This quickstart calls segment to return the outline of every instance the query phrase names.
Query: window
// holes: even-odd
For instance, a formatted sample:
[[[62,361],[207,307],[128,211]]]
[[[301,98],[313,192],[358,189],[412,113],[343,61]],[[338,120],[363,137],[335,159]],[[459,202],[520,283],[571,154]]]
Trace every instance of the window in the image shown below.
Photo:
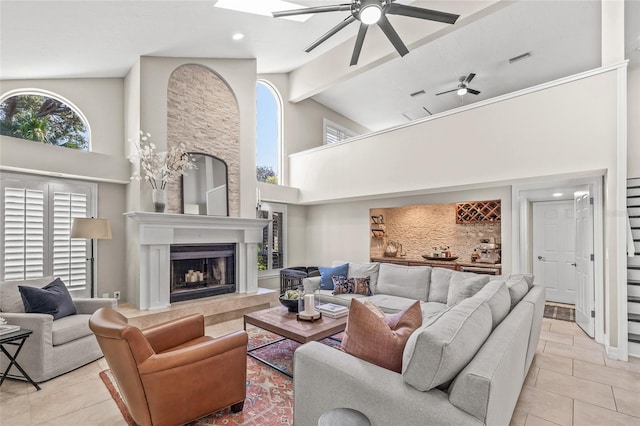
[[[89,150],[89,128],[86,120],[82,114],[70,103],[55,95],[43,92],[26,92],[22,91],[0,99],[0,134],[7,136],[75,149],[84,150]]]
[[[2,195],[0,208],[2,233],[2,252],[0,256],[0,262],[3,280],[20,280],[52,275],[60,277],[75,296],[89,296],[89,281],[87,266],[87,248],[90,241],[70,238],[70,232],[73,219],[77,217],[91,217],[95,211],[94,204],[96,184],[7,173],[0,173]]]
[[[266,82],[258,80],[256,92],[257,104],[256,103],[257,117],[256,162],[256,177],[259,182],[264,182],[278,184],[282,182],[281,175],[280,160],[282,153],[281,145],[282,137],[282,102],[280,96],[273,86]]]
[[[324,144],[330,144],[342,141],[347,139],[358,135],[357,133],[351,130],[337,124],[325,118],[323,121],[324,129]]]
[[[263,229],[263,237],[262,242],[258,246],[258,271],[268,271],[281,269],[286,266],[286,249],[285,245],[286,237],[286,206],[272,203],[263,203],[261,208],[258,212],[258,218],[270,219],[272,222]]]

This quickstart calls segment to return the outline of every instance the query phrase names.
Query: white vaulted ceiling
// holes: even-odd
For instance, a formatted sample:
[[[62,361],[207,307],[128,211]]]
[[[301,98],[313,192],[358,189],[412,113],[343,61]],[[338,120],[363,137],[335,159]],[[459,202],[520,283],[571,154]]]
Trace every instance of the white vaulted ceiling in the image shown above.
[[[123,77],[140,55],[180,57],[233,58],[256,58],[258,73],[285,73],[312,67],[340,72],[306,95],[373,130],[381,129],[432,113],[436,113],[600,66],[601,6],[598,0],[559,1],[527,0],[513,2],[477,1],[403,1],[411,5],[462,14],[455,26],[390,15],[390,20],[411,52],[401,59],[374,27],[366,37],[359,67],[347,67],[358,24],[352,24],[309,54],[303,52],[307,46],[347,16],[349,12],[318,13],[304,23],[217,8],[214,1],[13,1],[3,0],[0,5],[0,79],[80,78],[85,77]],[[634,67],[640,63],[640,1],[625,1],[626,56]],[[477,96],[467,94],[462,99],[453,93],[435,97],[438,92],[456,88],[458,76],[477,73],[470,87],[483,92]],[[304,6],[343,3],[347,0],[331,1],[293,1]],[[531,58],[512,64],[507,59],[531,51]],[[237,32],[245,33],[245,39],[233,42],[231,35]],[[408,94],[421,90],[426,93],[412,98]]]

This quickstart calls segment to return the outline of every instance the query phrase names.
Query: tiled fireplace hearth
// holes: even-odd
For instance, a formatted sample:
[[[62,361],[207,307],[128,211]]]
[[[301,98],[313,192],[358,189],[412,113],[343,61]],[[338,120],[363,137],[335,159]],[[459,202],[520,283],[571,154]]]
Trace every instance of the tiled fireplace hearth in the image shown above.
[[[249,293],[258,291],[257,258],[257,245],[262,239],[262,230],[270,221],[263,219],[254,219],[141,212],[129,212],[124,215],[132,220],[128,230],[129,255],[139,257],[138,261],[129,262],[131,269],[128,273],[128,291],[130,302],[140,309],[156,309],[168,307],[171,303],[171,284],[172,246],[175,257],[176,247],[215,247],[234,252],[233,276],[217,277],[222,270],[228,271],[228,263],[207,266],[208,271],[189,268],[185,274],[192,270],[190,279],[194,282],[208,280],[218,286],[223,282],[234,281],[236,293]],[[183,277],[182,284],[190,278]],[[202,273],[201,279],[197,272]],[[205,292],[203,296],[210,296]]]

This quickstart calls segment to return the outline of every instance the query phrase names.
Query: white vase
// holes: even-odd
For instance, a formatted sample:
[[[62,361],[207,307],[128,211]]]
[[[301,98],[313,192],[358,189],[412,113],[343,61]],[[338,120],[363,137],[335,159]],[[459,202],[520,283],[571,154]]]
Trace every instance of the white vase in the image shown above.
[[[165,189],[152,189],[152,199],[154,206],[155,212],[161,213],[165,213],[166,203],[167,197]]]

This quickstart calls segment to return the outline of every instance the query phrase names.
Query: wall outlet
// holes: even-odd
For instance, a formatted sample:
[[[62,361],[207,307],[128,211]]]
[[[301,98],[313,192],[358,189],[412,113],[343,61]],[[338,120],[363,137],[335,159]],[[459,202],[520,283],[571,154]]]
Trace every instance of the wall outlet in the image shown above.
[[[102,298],[109,298],[109,293],[103,293],[102,296]]]
[[[113,296],[116,300],[120,300],[120,291],[114,291]]]

